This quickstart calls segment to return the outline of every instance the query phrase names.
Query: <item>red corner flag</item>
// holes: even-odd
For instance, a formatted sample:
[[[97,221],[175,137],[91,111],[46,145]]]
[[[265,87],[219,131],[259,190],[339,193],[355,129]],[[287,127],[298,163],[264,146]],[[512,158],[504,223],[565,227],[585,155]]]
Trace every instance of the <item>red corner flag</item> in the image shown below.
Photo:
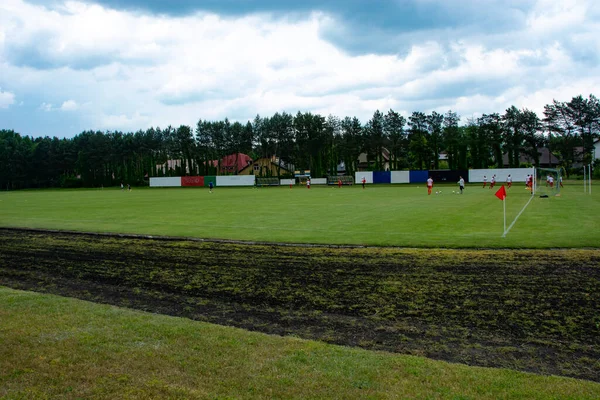
[[[506,191],[504,186],[501,186],[499,190],[495,193],[495,196],[501,200],[504,201],[506,197]]]

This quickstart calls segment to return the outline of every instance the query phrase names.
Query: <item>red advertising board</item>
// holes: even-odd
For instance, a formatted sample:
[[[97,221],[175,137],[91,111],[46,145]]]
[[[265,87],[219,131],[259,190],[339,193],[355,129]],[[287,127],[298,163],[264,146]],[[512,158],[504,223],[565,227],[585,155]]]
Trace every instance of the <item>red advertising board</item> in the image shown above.
[[[181,186],[196,186],[200,187],[204,186],[204,177],[202,176],[183,176],[185,177],[181,177]]]

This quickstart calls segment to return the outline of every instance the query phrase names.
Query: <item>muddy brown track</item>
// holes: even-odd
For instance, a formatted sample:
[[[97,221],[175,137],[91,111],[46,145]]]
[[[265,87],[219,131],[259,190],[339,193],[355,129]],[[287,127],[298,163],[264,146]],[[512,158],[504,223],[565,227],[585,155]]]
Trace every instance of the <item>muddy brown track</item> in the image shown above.
[[[0,229],[0,285],[56,294],[281,335],[291,335],[333,343],[423,356],[474,365],[502,367],[548,374],[556,374],[600,381],[600,250],[454,250],[302,246],[190,240],[173,238],[151,238],[8,229]]]

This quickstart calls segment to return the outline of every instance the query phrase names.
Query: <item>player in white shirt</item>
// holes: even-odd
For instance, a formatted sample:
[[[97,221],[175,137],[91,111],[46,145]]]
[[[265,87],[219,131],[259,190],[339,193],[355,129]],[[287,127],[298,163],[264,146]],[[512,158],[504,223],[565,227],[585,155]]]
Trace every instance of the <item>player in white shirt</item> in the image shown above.
[[[483,188],[485,188],[487,184],[487,178],[485,175],[483,178]]]
[[[460,178],[458,182],[461,195],[463,193],[465,182],[461,175],[459,178]]]
[[[430,176],[427,180],[428,195],[431,195],[431,193],[433,185],[433,180]]]
[[[511,188],[512,184],[512,178],[510,174],[509,174],[506,180],[507,184],[507,188]]]
[[[494,174],[491,179],[490,185],[490,189],[491,189],[495,186],[496,180],[496,175]]]
[[[548,178],[548,185],[551,187],[549,188],[553,188],[554,184],[554,177],[551,175],[549,175]]]

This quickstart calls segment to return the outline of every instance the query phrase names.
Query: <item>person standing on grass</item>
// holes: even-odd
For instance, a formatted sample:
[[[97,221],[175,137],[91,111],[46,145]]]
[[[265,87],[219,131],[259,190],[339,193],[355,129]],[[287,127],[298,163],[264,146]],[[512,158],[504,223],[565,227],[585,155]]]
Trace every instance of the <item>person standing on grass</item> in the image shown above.
[[[311,185],[310,178],[311,177],[308,177],[306,183],[307,189],[310,189],[310,183]]]
[[[491,179],[490,184],[490,189],[492,189],[495,185],[496,179],[496,175],[494,174]]]
[[[120,184],[121,187],[122,192],[124,189],[124,185],[121,181],[121,186]]]
[[[128,183],[127,185],[128,191],[131,191],[131,185]]]
[[[209,193],[212,193],[213,191],[213,183],[211,180],[209,183]]]
[[[365,189],[366,179],[363,175],[362,180],[362,188]]]
[[[563,185],[563,178],[561,175],[559,178],[559,184],[560,188],[561,188],[565,187]]]
[[[340,177],[338,180],[338,187],[341,188],[342,186],[342,181]]]
[[[509,189],[510,189],[512,185],[512,178],[510,174],[509,174],[506,180],[508,190]]]
[[[458,182],[460,191],[460,194],[464,194],[463,193],[465,182],[461,175],[459,178],[460,178]]]
[[[554,179],[553,175],[548,175],[548,184],[550,188],[553,188],[554,186]]]
[[[483,188],[485,188],[487,184],[487,178],[484,174],[483,179]]]
[[[430,176],[427,180],[428,195],[431,195],[431,193],[433,185],[433,180]]]

